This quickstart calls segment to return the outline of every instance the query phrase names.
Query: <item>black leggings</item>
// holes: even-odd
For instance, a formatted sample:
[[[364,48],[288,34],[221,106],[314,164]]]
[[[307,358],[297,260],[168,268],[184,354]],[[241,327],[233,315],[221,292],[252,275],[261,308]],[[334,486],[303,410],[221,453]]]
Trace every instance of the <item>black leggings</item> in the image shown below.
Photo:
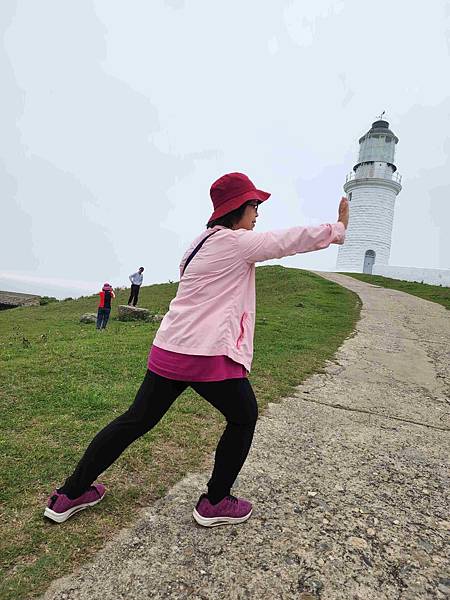
[[[227,424],[216,449],[214,469],[208,484],[208,497],[214,505],[230,493],[233,484],[246,459],[251,445],[258,413],[257,402],[251,386],[247,378],[231,379],[215,382],[186,382],[171,380],[148,371],[133,403],[126,412],[114,420],[95,436],[75,470],[59,491],[73,499],[84,493],[100,474],[110,466],[131,443],[153,428],[161,419],[178,396],[189,386],[216,408],[225,416]]]
[[[131,283],[131,288],[129,300],[128,299],[128,304],[131,304],[133,301],[133,305],[136,306],[138,299],[140,289],[140,285],[132,284]]]

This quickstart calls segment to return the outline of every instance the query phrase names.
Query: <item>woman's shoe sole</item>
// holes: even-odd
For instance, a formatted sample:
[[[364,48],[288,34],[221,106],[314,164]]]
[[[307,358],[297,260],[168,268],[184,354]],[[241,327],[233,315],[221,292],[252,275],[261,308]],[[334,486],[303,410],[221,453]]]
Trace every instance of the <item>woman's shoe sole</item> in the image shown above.
[[[58,513],[54,511],[47,507],[44,512],[44,516],[58,523],[62,523],[68,519],[74,514],[89,507],[93,506],[97,504],[104,498],[105,494],[97,500],[92,502],[88,503],[81,504],[68,510],[63,513]]]
[[[252,513],[252,509],[248,514],[241,517],[236,518],[232,517],[217,517],[207,518],[200,515],[194,507],[193,513],[193,517],[198,524],[205,527],[212,527],[231,524],[236,524],[244,522],[249,519]]]

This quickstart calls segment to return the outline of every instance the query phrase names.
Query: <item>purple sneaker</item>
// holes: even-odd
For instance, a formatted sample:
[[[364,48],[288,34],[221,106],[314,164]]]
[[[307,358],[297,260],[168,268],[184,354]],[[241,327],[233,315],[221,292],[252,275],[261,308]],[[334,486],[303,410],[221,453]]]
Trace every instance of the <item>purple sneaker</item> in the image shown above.
[[[43,515],[58,523],[62,523],[72,516],[76,512],[83,510],[90,506],[93,506],[102,500],[105,494],[105,485],[98,483],[91,486],[87,491],[77,498],[72,500],[64,494],[54,491],[48,500],[47,506]]]
[[[251,516],[252,510],[252,505],[248,500],[237,498],[231,495],[227,496],[218,503],[214,505],[210,502],[206,494],[202,494],[193,512],[193,516],[197,523],[206,527],[212,527],[226,524],[241,523],[245,521]]]

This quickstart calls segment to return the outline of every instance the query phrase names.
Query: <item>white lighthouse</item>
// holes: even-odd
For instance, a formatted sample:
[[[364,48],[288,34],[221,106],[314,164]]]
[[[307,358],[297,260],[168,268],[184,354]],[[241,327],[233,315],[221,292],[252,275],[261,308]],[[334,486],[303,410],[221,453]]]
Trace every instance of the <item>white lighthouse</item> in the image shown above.
[[[344,189],[349,200],[350,210],[350,219],[345,244],[339,247],[337,262],[337,271],[372,273],[373,265],[379,266],[388,265],[390,252],[395,200],[401,189],[401,178],[394,163],[395,147],[399,140],[389,128],[389,122],[382,120],[383,112],[381,117],[373,123],[371,128],[359,141],[359,154],[358,161],[353,170],[346,178]]]

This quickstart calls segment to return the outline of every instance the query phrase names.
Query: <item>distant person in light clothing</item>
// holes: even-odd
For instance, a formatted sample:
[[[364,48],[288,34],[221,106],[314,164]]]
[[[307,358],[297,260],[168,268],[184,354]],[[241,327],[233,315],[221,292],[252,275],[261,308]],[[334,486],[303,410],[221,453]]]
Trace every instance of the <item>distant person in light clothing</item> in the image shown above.
[[[111,302],[115,295],[112,287],[109,283],[105,283],[102,288],[99,294],[100,300],[98,308],[97,319],[97,329],[102,330],[106,328],[107,323],[109,319],[111,308]]]
[[[136,306],[138,299],[140,287],[143,281],[143,275],[144,267],[140,267],[137,272],[130,275],[129,277],[131,284],[131,291],[130,296],[128,301],[128,305]]]

